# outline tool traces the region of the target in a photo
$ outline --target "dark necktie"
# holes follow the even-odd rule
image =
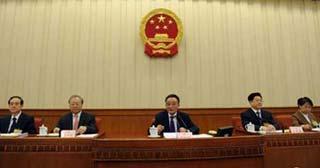
[[[257,116],[260,120],[261,119],[261,115],[260,111],[257,111]]]
[[[174,121],[175,116],[170,116],[170,122],[169,127],[170,131],[169,129],[170,132],[175,132],[175,128]]]
[[[17,128],[17,124],[16,120],[18,120],[16,118],[12,118],[12,122],[13,120],[11,127],[9,131],[9,133],[13,133],[11,132],[15,131],[13,130]]]
[[[257,116],[261,125],[263,124],[261,113],[260,111],[257,111]]]

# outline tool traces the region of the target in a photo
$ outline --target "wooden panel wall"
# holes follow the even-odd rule
[[[146,136],[147,130],[151,123],[155,114],[162,109],[88,109],[87,111],[102,119],[101,129],[105,131],[107,137],[140,137]],[[222,126],[232,125],[231,117],[240,116],[240,113],[246,109],[244,108],[233,108],[197,109],[183,109],[183,111],[188,112],[193,120],[199,127],[202,133],[207,133],[208,130],[215,129]],[[45,124],[52,130],[55,125],[60,117],[69,111],[66,109],[26,109],[25,112],[34,116],[43,118]],[[286,114],[288,115],[292,114],[296,111],[296,107],[280,107],[274,108],[266,108],[271,111],[272,111],[274,115],[282,115]],[[314,107],[314,112],[320,119],[320,107]],[[6,115],[10,113],[5,109],[0,109],[0,116]]]

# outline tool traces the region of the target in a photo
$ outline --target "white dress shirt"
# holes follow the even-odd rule
[[[255,112],[256,116],[258,116],[260,118],[262,118],[261,110],[259,110],[261,109],[257,110],[253,108],[250,108]],[[257,113],[259,112],[259,116],[258,115]]]
[[[312,124],[308,116],[309,115],[302,112],[301,113],[307,121],[311,124]]]
[[[18,123],[18,120],[22,112],[21,111],[16,115],[11,115],[10,123],[8,129],[7,133],[8,132],[9,132],[13,123],[13,118],[16,118],[16,123]]]

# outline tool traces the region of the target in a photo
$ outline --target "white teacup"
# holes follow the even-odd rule
[[[249,132],[254,132],[255,130],[255,125],[250,122],[250,123],[246,125],[246,130]]]
[[[151,137],[157,137],[158,135],[158,129],[155,127],[153,126],[149,128],[149,132]]]
[[[39,127],[39,134],[42,135],[47,135],[48,133],[48,128],[43,125]]]

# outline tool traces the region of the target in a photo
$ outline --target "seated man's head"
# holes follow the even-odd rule
[[[82,109],[82,108],[84,101],[82,97],[78,95],[72,95],[69,99],[68,101],[70,110],[71,112],[76,114],[77,113],[81,111]]]
[[[172,94],[168,95],[165,99],[166,109],[170,114],[175,114],[177,111],[179,107],[180,100],[178,96],[174,94]]]
[[[307,113],[312,111],[313,103],[311,99],[307,97],[301,97],[303,98],[299,98],[297,101],[297,102],[299,109],[300,112]]]
[[[263,102],[261,94],[258,92],[254,92],[256,93],[252,93],[248,96],[248,100],[249,102],[251,107],[257,110],[262,108],[263,104]]]
[[[13,115],[17,115],[21,110],[23,106],[24,102],[24,100],[19,96],[13,96],[9,98],[8,102],[9,110]]]

